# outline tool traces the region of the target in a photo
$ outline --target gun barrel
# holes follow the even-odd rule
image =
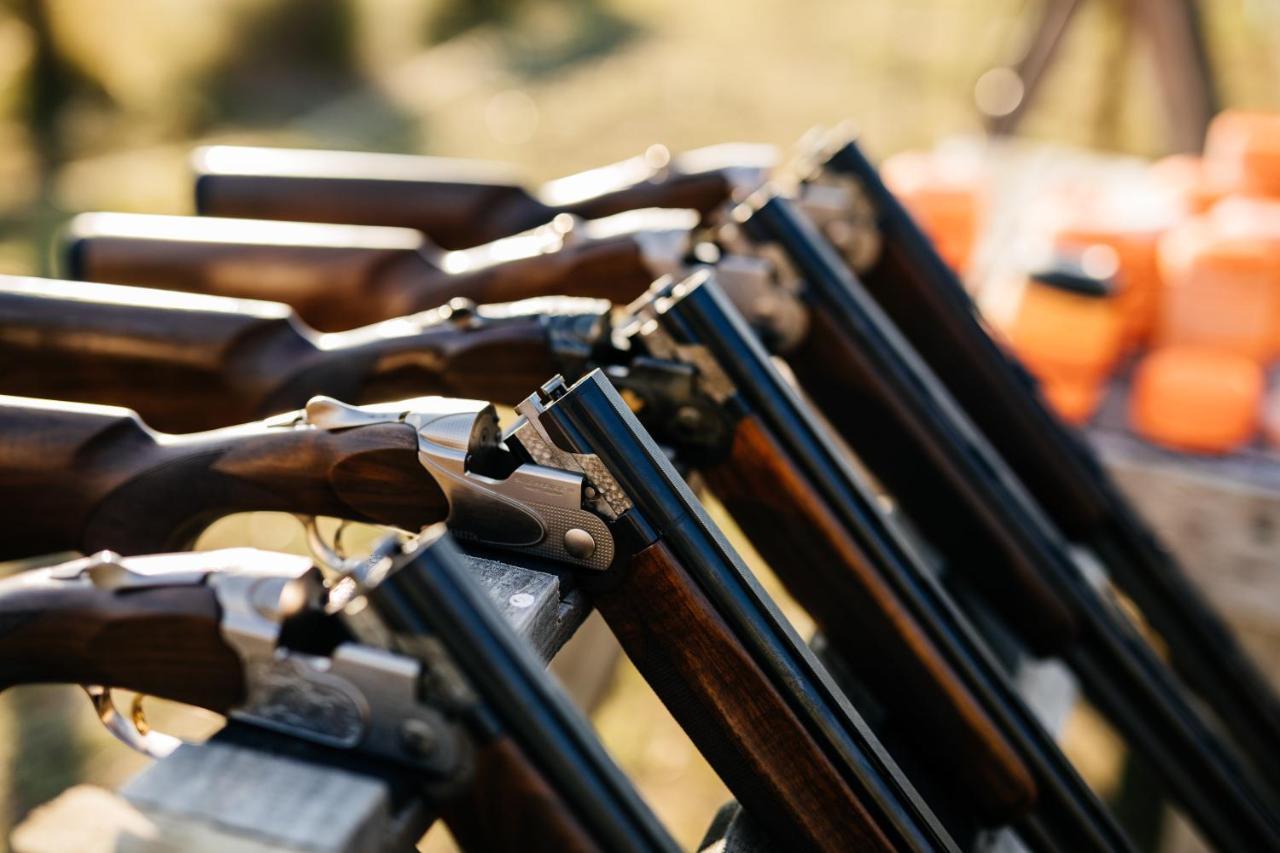
[[[1034,388],[1034,380],[988,335],[959,280],[880,178],[877,170],[855,143],[849,142],[831,154],[826,167],[855,178],[875,209],[883,247],[880,257],[862,274],[866,288],[972,417],[1065,535],[1090,547],[1168,645],[1172,664],[1220,718],[1247,753],[1258,757],[1280,754],[1280,698],[1228,628],[1111,482],[1091,452],[1048,407]],[[1274,761],[1259,760],[1259,769],[1272,775],[1272,785],[1280,784]]]
[[[594,371],[557,398],[554,388],[546,412],[554,433],[570,452],[596,455],[628,494],[651,542],[649,552],[661,558],[649,564],[650,569],[681,567],[690,585],[686,594],[707,601],[723,622],[724,628],[741,640],[752,664],[784,699],[788,715],[794,717],[824,758],[816,767],[833,766],[863,815],[878,831],[860,842],[918,849],[953,849],[956,845],[865,724],[763,592],[666,459],[600,372]],[[749,811],[766,816],[749,802],[759,798],[758,780],[743,779],[734,790]],[[607,619],[610,607],[628,607],[631,596],[596,597]],[[788,785],[789,797],[814,784],[796,778]],[[690,689],[660,677],[654,689]],[[649,630],[675,629],[665,623]],[[798,760],[791,766],[803,774]]]
[[[1030,770],[1037,790],[1036,811],[1043,815],[1045,830],[1058,839],[1070,839],[1070,849],[1121,850],[1130,844],[1107,810],[1080,777],[1020,697],[987,648],[928,567],[923,565],[879,511],[873,494],[774,366],[747,326],[711,278],[682,285],[681,299],[670,300],[660,320],[680,343],[705,346],[729,376],[748,407],[792,465],[814,487],[918,625],[926,632],[938,651]]]
[[[1266,847],[1280,842],[1274,815],[1259,799],[1253,775],[1228,744],[1204,723],[1161,662],[1086,581],[1067,546],[991,448],[816,231],[779,198],[760,200],[744,225],[760,240],[779,243],[801,272],[815,316],[811,338],[827,325],[826,359],[815,363],[812,349],[793,364],[800,381],[854,448],[879,447],[862,457],[926,531],[938,531],[950,553],[964,556],[951,562],[990,594],[978,581],[998,578],[1007,595],[997,599],[1002,612],[1032,645],[1052,638],[1027,628],[1026,611],[1060,613],[1071,630],[1056,637],[1056,644],[1039,648],[1071,659],[1089,692],[1100,694],[1126,737],[1163,773],[1180,805],[1215,842],[1234,849],[1237,845]],[[881,406],[849,407],[848,390],[832,379],[832,364],[852,367],[858,374],[856,393]],[[929,466],[918,469],[884,453],[883,439],[903,442],[896,451]],[[940,519],[961,523],[971,534],[958,541],[936,526]],[[984,528],[995,547],[977,548]],[[939,504],[947,481],[954,490]]]
[[[436,637],[465,674],[469,687],[480,695],[491,719],[472,728],[493,738],[482,747],[490,757],[477,762],[477,777],[465,798],[465,808],[445,807],[444,814],[452,829],[472,846],[482,841],[488,850],[501,840],[500,849],[523,849],[532,836],[549,845],[573,850],[582,836],[600,850],[637,851],[673,850],[677,847],[610,758],[566,696],[546,677],[539,662],[502,619],[468,573],[461,554],[446,535],[428,543],[366,594],[371,605],[396,636]],[[520,796],[500,795],[515,789]]]

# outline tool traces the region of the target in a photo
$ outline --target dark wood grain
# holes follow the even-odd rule
[[[395,423],[332,431],[255,425],[181,437],[155,434],[126,410],[66,405],[7,398],[0,404],[0,518],[0,560],[64,550],[92,551],[106,548],[128,554],[180,549],[190,543],[213,519],[237,512],[264,510],[323,515],[396,525],[412,529],[443,519],[448,510],[442,492],[418,462],[416,436],[411,426]]]
[[[411,227],[423,232],[445,249],[467,248],[531,228],[552,218],[554,213],[531,197],[525,189],[509,185],[461,182],[370,179],[318,173],[310,176],[252,175],[207,171],[197,177],[197,206],[203,215],[331,223]]]
[[[244,678],[238,656],[225,644],[220,632],[220,609],[212,589],[202,586],[117,590],[74,585],[46,578],[36,582],[15,577],[0,584],[0,688],[29,683],[98,684],[138,691],[224,713],[243,699]]]
[[[1005,823],[1029,809],[1036,799],[1036,784],[1016,753],[861,549],[807,481],[787,461],[785,453],[756,417],[747,417],[738,423],[729,459],[702,471],[710,488],[801,606],[815,619],[834,650],[896,716],[909,723],[921,747],[940,768],[944,786],[956,797],[971,802],[993,824]]]
[[[176,307],[171,293],[143,288],[106,287],[78,288],[77,283],[48,282],[45,290],[33,289],[30,280],[0,278],[0,393],[120,406],[136,410],[151,427],[175,433],[212,429],[300,408],[316,393],[363,404],[430,394],[478,398],[513,404],[557,371],[540,316],[506,318],[477,325],[412,321],[319,337],[279,303],[191,298]]]
[[[289,230],[279,239],[272,239],[273,223],[264,223],[258,234],[242,240],[193,240],[167,236],[160,223],[168,218],[158,218],[154,239],[111,231],[109,223],[96,231],[76,238],[68,250],[69,274],[83,280],[152,287],[231,297],[279,301],[291,305],[306,322],[325,331],[353,328],[408,313],[418,302],[429,302],[419,307],[433,307],[449,300],[434,298],[418,300],[413,297],[443,274],[415,246],[389,247],[381,240],[336,242],[325,245],[293,241]]]
[[[656,277],[654,272],[645,262],[635,238],[627,236],[596,239],[586,238],[555,251],[485,267],[434,281],[435,300],[442,295],[466,297],[478,303],[514,301],[537,296],[558,295],[593,297],[624,304],[643,294]]]
[[[616,191],[603,193],[565,207],[564,211],[589,219],[601,218],[625,211],[654,207],[692,209],[705,216],[730,200],[731,185],[721,172],[711,171],[699,173],[672,173],[658,180],[641,182]]]
[[[305,322],[323,331],[343,330],[439,306],[459,296],[480,303],[508,302],[543,295],[589,296],[625,303],[644,292],[655,276],[642,257],[635,238],[627,235],[577,240],[557,249],[504,260],[478,259],[474,268],[452,273],[442,270],[439,258],[423,247],[389,248],[382,236],[338,228],[326,242],[301,241],[292,230],[271,222],[247,225],[244,240],[200,240],[175,236],[165,227],[171,217],[156,217],[154,236],[137,234],[142,217],[125,229],[113,230],[107,219],[75,237],[68,251],[70,274],[82,280],[152,287],[230,297],[272,300],[290,305]]]
[[[730,631],[666,546],[658,541],[635,556],[621,584],[596,595],[595,603],[631,660],[744,807],[762,819],[776,838],[785,838],[793,849],[858,850],[891,850],[891,843],[764,673]]]
[[[563,207],[546,206],[522,187],[501,183],[451,181],[443,174],[437,179],[372,179],[341,171],[343,166],[335,160],[334,168],[305,175],[238,174],[233,170],[204,170],[197,178],[197,205],[205,215],[367,225],[399,226],[417,229],[446,249],[460,249],[479,245],[546,223],[562,212],[590,219],[648,207],[687,208],[706,214],[727,202],[731,186],[719,171],[683,174],[677,171],[591,196]]]
[[[462,849],[472,851],[536,851],[540,853],[586,853],[599,850],[568,807],[556,794],[518,745],[507,737],[498,737],[480,746],[477,752],[473,779],[460,794],[442,804],[441,815]]]
[[[898,400],[885,397],[877,387],[882,384],[866,358],[823,312],[815,311],[810,314],[810,330],[803,343],[786,357],[801,387],[869,469],[902,506],[908,516],[962,576],[972,581],[1037,653],[1053,654],[1071,644],[1077,630],[1072,615],[1041,576],[1041,570],[1003,528],[997,508],[984,505],[952,458],[924,436],[924,425],[917,423]]]

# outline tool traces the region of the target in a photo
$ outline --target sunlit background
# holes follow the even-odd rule
[[[982,111],[1001,112],[1018,98],[998,69],[1017,58],[1044,4],[1030,0],[728,0],[698,3],[652,0],[0,0],[0,273],[51,274],[56,230],[69,215],[89,209],[189,214],[193,205],[186,157],[195,142],[232,142],[440,154],[512,161],[535,182],[636,155],[655,141],[679,149],[733,140],[788,144],[813,125],[851,118],[876,156],[983,131]],[[1026,138],[1154,156],[1170,151],[1163,101],[1128,0],[1085,1],[1020,132]],[[96,729],[88,709],[69,689],[22,689],[0,696],[0,824],[10,826],[75,782],[115,785],[143,764]],[[594,714],[607,743],[684,844],[694,844],[725,793],[632,671],[623,668]],[[1223,104],[1280,109],[1280,1],[1217,0],[1202,4],[1209,48]],[[1086,720],[1072,723],[1093,733],[1072,739],[1073,755],[1094,781],[1109,785],[1120,772],[1107,736]],[[241,520],[218,535],[267,547],[299,547],[295,530],[279,524]]]

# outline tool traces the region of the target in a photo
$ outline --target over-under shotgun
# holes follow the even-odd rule
[[[469,575],[465,558],[447,538],[433,536],[408,551],[389,549],[363,577],[360,615],[345,616],[350,594],[334,599],[307,558],[243,549],[125,558],[106,552],[51,568],[28,571],[0,581],[0,688],[32,683],[67,683],[126,689],[194,705],[407,772],[424,788],[430,810],[443,816],[455,837],[467,850],[675,851],[677,847],[603,749],[585,721]],[[123,730],[145,744],[148,737],[125,724]]]
[[[23,370],[0,373],[0,393],[26,393],[42,387],[68,399],[130,406],[155,425],[170,430],[206,429],[263,414],[320,392],[364,402],[478,385],[499,402],[513,402],[528,384],[523,370],[504,370],[507,363],[545,372],[581,373],[590,362],[600,363],[632,403],[645,427],[685,465],[695,467],[800,603],[818,620],[836,653],[896,715],[908,721],[954,798],[973,800],[987,820],[1017,819],[1034,802],[1040,817],[1021,829],[1034,843],[1047,836],[1073,849],[1113,850],[1126,845],[1106,814],[1023,704],[936,581],[882,517],[870,490],[818,426],[705,271],[684,282],[656,287],[611,328],[604,302],[552,298],[507,306],[462,306],[343,335],[312,336],[279,305],[191,296],[176,309],[168,292],[23,279],[0,281],[0,359],[23,364]],[[418,369],[394,368],[395,384],[376,368],[382,359]],[[191,340],[190,327],[206,330],[199,341]]]
[[[1249,754],[1260,757],[1280,754],[1280,699],[1227,626],[1110,481],[1090,450],[1050,411],[1021,366],[990,337],[956,277],[880,178],[873,164],[846,133],[836,132],[805,141],[783,177],[798,203],[843,252],[875,300],[972,418],[1066,537],[1089,549],[1162,637],[1175,667]],[[203,149],[196,157],[199,205],[205,213],[410,226],[452,247],[472,245],[552,219],[562,208],[463,160],[219,147]],[[605,200],[608,211],[652,205],[694,207],[714,221],[734,195],[764,183],[774,156],[763,148],[722,147],[692,158],[703,163],[661,172],[632,161],[551,183],[546,192],[554,198],[557,186],[579,187],[574,196],[589,206]],[[695,203],[666,178],[685,175],[724,176],[696,182],[701,188]],[[1258,758],[1257,767],[1280,790],[1277,763]]]
[[[839,204],[827,205],[844,245],[859,248],[846,256],[868,292],[966,411],[1059,529],[1071,540],[1089,549],[1161,637],[1174,666],[1275,784],[1280,787],[1278,764],[1264,757],[1280,754],[1280,699],[1231,631],[1106,475],[1092,451],[1050,410],[1025,369],[991,337],[959,280],[886,186],[864,152],[847,136],[837,133],[819,139],[797,168],[801,198],[844,191]]]
[[[1265,809],[1251,804],[1250,775],[1224,739],[1207,727],[1151,650],[1085,582],[1058,533],[1026,535],[1018,530],[1052,530],[1037,507],[1032,506],[1000,457],[995,454],[821,236],[779,196],[763,193],[757,211],[745,206],[716,236],[734,258],[757,252],[771,262],[782,283],[775,288],[781,299],[798,297],[809,310],[801,340],[785,353],[800,383],[934,543],[951,555],[966,555],[958,564],[988,562],[999,554],[998,570],[972,571],[974,581],[1035,653],[1061,655],[1076,647],[1080,605],[1085,607],[1109,650],[1101,657],[1108,666],[1127,659],[1132,670],[1146,675],[1110,673],[1107,697],[1095,699],[1159,765],[1185,808],[1218,825],[1218,834],[1248,824],[1224,816],[1214,802],[1235,802],[1256,828],[1272,822]],[[978,474],[1000,484],[986,496],[972,481]],[[1166,720],[1162,726],[1145,726],[1138,718],[1153,714]],[[1006,501],[1005,491],[1016,496],[1013,510],[985,503]],[[969,508],[963,513],[947,509],[955,503]],[[778,251],[790,260],[777,266]],[[1075,587],[1076,601],[1062,592]],[[1098,681],[1103,670],[1091,667]],[[1134,710],[1158,706],[1160,711]]]
[[[807,337],[785,355],[801,387],[956,572],[980,592],[1031,651],[1064,659],[1078,676],[1090,698],[1159,772],[1175,800],[1211,840],[1227,849],[1264,849],[1280,842],[1280,818],[1255,775],[1227,740],[1204,721],[1183,687],[1105,592],[1095,587],[1068,544],[951,395],[876,304],[816,227],[779,195],[763,191],[735,210],[731,244],[736,250],[781,253],[803,283],[801,298],[810,309]]]
[[[597,221],[558,221],[530,232],[464,251],[444,252],[426,242],[418,232],[406,229],[131,214],[82,214],[71,222],[66,257],[67,272],[73,278],[201,292],[221,296],[279,300],[291,304],[304,320],[323,331],[342,330],[437,307],[459,296],[480,303],[516,301],[531,293],[597,297],[625,303],[640,293],[657,277],[680,270],[692,245],[690,230],[699,220],[691,210],[640,210]]]
[[[607,380],[596,370],[570,388],[555,380],[516,407],[523,416],[504,439],[491,404],[432,397],[361,409],[318,397],[301,413],[201,434],[177,436],[155,434],[126,410],[8,398],[0,413],[0,480],[5,486],[2,510],[13,523],[0,532],[0,555],[10,557],[61,550],[111,548],[126,553],[161,550],[187,541],[216,517],[240,511],[273,510],[369,521],[413,530],[446,518],[454,535],[484,547],[543,557],[574,571],[638,668],[738,798],[776,836],[816,849],[956,849],[953,841],[767,597]]]

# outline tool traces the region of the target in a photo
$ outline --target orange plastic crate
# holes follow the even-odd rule
[[[1213,182],[1229,190],[1242,193],[1272,196],[1280,196],[1280,114],[1239,110],[1228,110],[1218,115],[1211,124],[1206,137],[1205,154],[1208,175]]]
[[[1226,189],[1212,179],[1203,158],[1197,155],[1179,154],[1163,158],[1152,164],[1149,171],[1153,181],[1168,192],[1174,202],[1180,204],[1188,214],[1202,213],[1207,210],[1226,193]]]
[[[1228,453],[1251,441],[1258,430],[1265,380],[1264,372],[1255,360],[1233,352],[1205,347],[1171,346],[1158,349],[1145,356],[1135,371],[1129,404],[1130,425],[1140,435],[1154,443],[1177,450],[1204,453]]]
[[[1210,346],[1238,353],[1263,363],[1277,354],[1280,336],[1280,263],[1279,242],[1260,234],[1227,228],[1219,217],[1198,217],[1170,230],[1161,240],[1159,256],[1164,283],[1158,313],[1157,344]]]
[[[1101,386],[1124,351],[1124,318],[1117,300],[1110,295],[1113,284],[1111,277],[1099,278],[1073,263],[1060,263],[1053,268],[1033,275],[1027,280],[1017,311],[1005,334],[1008,344],[1040,381],[1047,398],[1063,417],[1079,424],[1091,416],[1101,395]],[[1085,255],[1102,253],[1110,271],[1115,269],[1115,255],[1105,247],[1094,247]]]

